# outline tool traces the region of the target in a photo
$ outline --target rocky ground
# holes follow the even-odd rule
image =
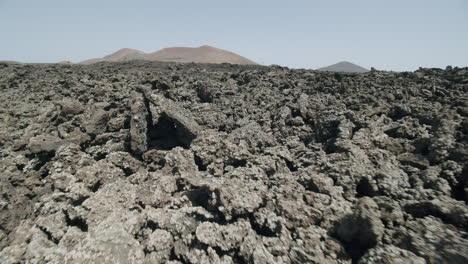
[[[0,263],[350,263],[468,263],[468,140],[468,68],[426,69],[403,73],[373,71],[360,74],[330,73],[277,67],[128,62],[87,65],[27,64],[0,63]]]

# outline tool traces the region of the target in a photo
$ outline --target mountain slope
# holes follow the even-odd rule
[[[124,61],[140,59],[144,59],[145,53],[141,51],[134,49],[126,48],[124,48],[102,58],[98,58],[86,60],[82,62],[79,63],[84,64],[89,64],[104,61],[110,61],[114,62],[119,61]]]
[[[81,64],[89,64],[104,61],[110,61],[114,62],[118,61],[139,60],[164,61],[177,62],[213,63],[249,64],[256,64],[256,63],[246,58],[232,52],[205,45],[200,47],[193,48],[189,47],[177,47],[165,48],[155,52],[149,53],[148,54],[138,50],[125,48],[102,58],[92,59],[81,62]]]
[[[130,60],[139,58],[145,54],[143,51],[141,51],[134,49],[125,48],[103,58],[104,59],[108,61],[119,61]]]
[[[370,70],[360,66],[346,61],[343,61],[326,67],[323,67],[316,70],[321,71],[340,72],[355,72],[359,73],[362,72],[366,72]]]
[[[246,58],[231,52],[213,47],[207,45],[196,48],[178,47],[170,48],[166,48],[147,55],[151,60],[164,61],[192,62],[201,63],[221,63],[226,62],[234,64],[256,64],[256,63]]]

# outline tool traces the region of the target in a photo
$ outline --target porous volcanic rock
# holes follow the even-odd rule
[[[288,69],[280,66],[187,64],[141,61],[112,63],[106,62],[89,65],[0,63],[0,263],[367,263],[468,263],[468,145],[468,68],[426,69],[401,73],[394,72],[338,73]]]

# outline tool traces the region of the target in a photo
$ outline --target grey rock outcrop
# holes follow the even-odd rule
[[[287,69],[279,66],[186,64],[133,61],[117,63],[106,62],[89,65],[45,64],[1,64],[0,73],[0,263],[308,263],[467,263],[468,194],[467,115],[468,68],[426,69],[403,73],[376,71],[356,74]]]

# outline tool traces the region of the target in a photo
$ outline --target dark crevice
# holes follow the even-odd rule
[[[424,203],[420,204],[408,205],[404,207],[404,211],[409,214],[416,218],[423,218],[427,216],[433,216],[439,218],[443,220],[446,218],[442,213],[435,210],[431,210],[430,206],[429,206]]]
[[[83,232],[87,232],[88,230],[88,224],[87,224],[85,219],[84,219],[79,216],[72,218],[70,217],[67,211],[64,211],[64,212],[66,223],[69,226],[74,226],[78,228]]]
[[[390,137],[394,138],[398,138],[400,137],[398,133],[398,129],[400,128],[396,127],[398,128],[392,128],[385,131],[383,132]]]
[[[275,175],[276,171],[274,168],[269,168],[271,169],[266,169],[265,172],[268,177],[269,178],[273,177]],[[271,184],[271,183],[272,182],[268,183]]]
[[[218,131],[221,132],[229,132],[227,130],[227,126],[225,124],[221,124],[218,128]]]
[[[184,258],[178,257],[175,253],[175,248],[172,248],[171,251],[169,258],[169,261],[177,261],[183,264],[189,264],[189,262],[187,262]]]
[[[212,196],[214,192],[215,197],[220,197],[218,189],[213,192],[207,187],[199,188],[187,191],[184,193],[192,203],[193,207],[199,206],[204,208],[214,216],[214,219],[201,219],[199,220],[214,222],[223,225],[236,221],[240,217],[244,217],[242,216],[234,217],[228,221],[223,213],[218,210],[217,198],[213,201]]]
[[[146,111],[147,112],[146,117],[147,130],[146,131],[146,137],[148,141],[149,146],[150,145],[151,135],[155,133],[155,127],[153,123],[153,117],[150,106],[150,102],[146,96],[145,93],[142,93],[143,98]]]
[[[38,226],[41,231],[46,235],[48,240],[53,242],[54,244],[58,244],[59,242],[59,240],[53,237],[52,233],[45,228],[46,227]]]
[[[146,207],[146,206],[142,201],[138,201],[137,203],[139,207],[142,207],[140,208],[144,210]]]
[[[235,168],[242,167],[246,167],[247,163],[247,161],[242,159],[239,159],[231,158],[226,161],[225,166],[233,166]]]
[[[312,135],[307,135],[309,136],[304,136],[306,137],[301,138],[301,142],[306,146],[307,146],[312,143],[315,142],[315,137]]]
[[[127,177],[133,174],[134,174],[134,172],[131,168],[127,167],[122,167],[124,168],[121,168],[125,175]]]
[[[375,196],[375,195],[374,191],[370,183],[368,178],[365,177],[361,178],[361,179],[357,185],[356,189],[356,193],[357,193],[356,197],[359,198],[366,196],[371,197]]]
[[[99,180],[89,188],[92,192],[97,192],[100,188],[102,185],[101,180]]]
[[[109,111],[110,110],[118,107],[117,104],[116,104],[113,102],[109,104],[103,108],[105,111]]]
[[[195,163],[197,166],[199,171],[207,171],[207,165],[204,164],[202,159],[196,154],[194,154],[194,159]]]
[[[364,128],[364,126],[358,123],[354,122],[355,126],[352,127],[352,135],[355,135],[360,129]]]
[[[242,256],[240,256],[236,251],[235,253],[232,257],[234,263],[245,264],[254,262],[251,260],[248,261],[250,262],[246,262]]]
[[[452,197],[457,200],[461,201],[465,201],[466,204],[468,202],[467,195],[465,192],[465,188],[466,188],[465,184],[461,181],[460,181],[451,189],[452,191]]]
[[[178,136],[178,131],[175,123],[173,119],[169,118],[166,114],[162,113],[156,125],[149,125],[148,130],[148,137],[149,149],[154,148],[164,150],[170,150],[178,146],[186,148],[189,147],[181,141]]]
[[[307,179],[299,179],[298,182],[300,184],[305,188],[305,190],[317,193],[320,193],[320,191],[318,187],[316,185],[310,178],[305,178]]]
[[[467,187],[468,181],[468,164],[465,164],[464,168],[462,170],[461,176],[458,180],[458,183],[453,187],[452,188],[452,197],[457,200],[464,201],[467,205],[468,203],[468,193],[466,192],[468,185]]]
[[[348,254],[351,258],[352,262],[352,264],[358,264],[361,257],[364,256],[368,249],[365,249],[360,247],[356,245],[356,243],[351,242],[345,249]]]
[[[24,195],[28,198],[28,199],[32,201],[35,197],[36,198],[37,195],[36,194],[32,192],[29,192]]]
[[[295,172],[298,171],[297,167],[295,166],[293,162],[289,161],[290,160],[282,159],[284,160],[286,165],[291,172]]]
[[[151,220],[150,219],[147,223],[146,221],[145,227],[146,227],[152,230],[153,231],[157,229],[161,229],[160,228],[159,224]]]
[[[424,156],[429,155],[430,152],[428,146],[425,147],[420,150],[420,154]]]
[[[78,199],[71,202],[72,205],[75,206],[80,206],[83,202],[89,198],[90,197],[84,196],[79,198]]]
[[[187,185],[186,179],[180,178],[176,179],[176,181],[177,191],[175,192],[180,192],[184,191],[184,190]]]
[[[129,153],[130,155],[130,156],[139,161],[144,162],[144,160],[141,154],[135,153],[135,152],[131,150],[130,143],[129,141],[126,141],[124,147],[125,147],[125,151]]]
[[[80,149],[82,152],[86,152],[87,149],[91,146],[90,142],[95,139],[95,136],[94,136],[90,134],[86,134],[91,138],[85,142],[84,142],[80,144],[79,145]],[[85,129],[81,129],[82,131],[83,132],[87,132],[82,130],[84,130]]]
[[[23,170],[25,166],[24,164],[16,164],[16,166],[19,171],[23,171]]]
[[[38,171],[48,162],[55,156],[55,153],[53,152],[40,152],[40,153],[29,155],[28,158],[31,159],[37,158],[38,159],[38,163],[32,168],[37,171]]]
[[[299,109],[292,109],[291,116],[294,118],[298,117],[302,117],[300,112]]]
[[[96,161],[98,161],[106,158],[107,154],[108,153],[103,152],[99,152],[93,156],[93,159]]]
[[[126,129],[130,129],[131,119],[131,117],[130,116],[126,116],[123,124],[123,128]]]
[[[208,202],[211,196],[211,192],[208,187],[202,187],[197,189],[196,189],[185,192],[185,194],[191,202],[192,202],[193,206],[200,206],[204,208],[208,208],[209,204]]]
[[[331,121],[326,124],[322,124],[322,127],[316,127],[315,136],[316,134],[316,142],[321,143],[326,143],[329,139],[336,138],[338,135],[338,129],[340,122],[341,121],[336,120],[335,121]]]
[[[168,84],[157,79],[150,82],[152,91],[153,90],[157,90],[166,92],[170,90],[171,88]]]
[[[366,253],[370,248],[364,247],[357,242],[359,241],[351,241],[349,242],[344,242],[342,243],[344,247],[346,252],[351,259],[352,262],[350,263],[354,264],[358,264],[361,257],[365,255]]]
[[[426,138],[420,138],[422,139],[417,139],[414,141],[415,153],[420,155],[425,156],[429,155],[430,151],[429,148],[430,144],[430,140]]]
[[[40,175],[42,179],[48,176],[49,174],[49,170],[45,168],[44,167],[41,171]]]

